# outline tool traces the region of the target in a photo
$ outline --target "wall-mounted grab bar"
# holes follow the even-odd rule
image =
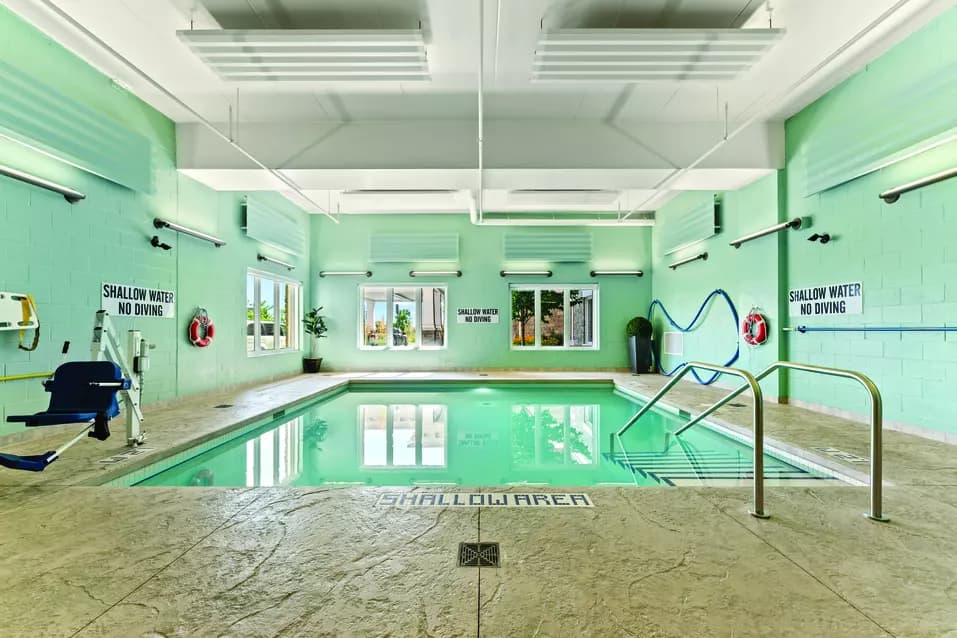
[[[861,327],[846,326],[838,327],[819,327],[797,326],[795,327],[787,327],[782,330],[786,332],[810,333],[815,332],[957,332],[957,326],[908,326],[886,327],[881,326]]]
[[[882,515],[882,399],[876,384],[866,375],[853,371],[791,362],[779,361],[769,366],[754,377],[758,382],[779,369],[791,369],[856,380],[865,387],[871,398],[871,403],[870,512],[865,515],[872,520],[884,522],[890,520]],[[674,433],[678,435],[698,423],[750,387],[750,383],[735,390],[717,402]]]
[[[957,176],[957,168],[954,168],[890,189],[879,194],[879,198],[889,205],[897,202],[901,195],[909,192],[953,178]]]
[[[48,190],[63,196],[69,204],[74,204],[86,198],[86,195],[74,189],[5,165],[0,165],[0,175],[4,176],[41,188]]]
[[[749,373],[739,369],[699,362],[689,362],[674,375],[669,382],[620,429],[612,435],[620,437],[643,416],[688,373],[693,369],[700,369],[739,377],[745,380],[745,388],[750,388],[754,399],[752,415],[752,424],[754,433],[753,452],[753,509],[750,514],[758,518],[769,518],[764,509],[764,482],[763,459],[764,440],[763,427],[763,395],[757,380]]]
[[[742,244],[767,235],[775,233],[788,228],[797,230],[805,226],[804,219],[797,217],[792,219],[738,238],[730,242],[729,245],[735,248],[739,248]]]

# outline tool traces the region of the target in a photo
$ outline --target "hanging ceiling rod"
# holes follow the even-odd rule
[[[147,83],[166,97],[188,112],[213,133],[231,146],[246,158],[294,191],[297,195],[338,224],[338,219],[309,196],[293,181],[277,170],[268,167],[211,122],[166,88],[104,41],[89,30],[50,0],[40,0],[40,2],[59,17],[121,62]]]
[[[735,248],[739,248],[743,244],[758,238],[784,230],[789,228],[797,230],[805,226],[805,222],[804,218],[797,217],[792,219],[749,234],[738,238],[730,242],[729,245]]]
[[[164,228],[202,240],[212,243],[218,248],[226,245],[225,241],[215,236],[199,231],[171,222],[159,218],[155,218],[153,224],[155,228],[160,229]]]
[[[889,19],[898,11],[908,4],[910,0],[898,0],[894,4],[817,64],[783,92],[776,95],[764,105],[756,109],[755,107],[762,99],[752,102],[744,112],[754,109],[752,113],[737,125],[694,161],[682,168],[675,168],[670,175],[657,183],[653,188],[655,194],[640,203],[622,217],[624,221],[642,209],[689,172],[699,166],[749,127],[800,90],[807,83],[845,52],[850,49]]]
[[[900,198],[901,195],[909,192],[953,178],[957,176],[957,168],[953,168],[933,175],[901,185],[883,192],[879,196],[885,203],[890,204],[896,203]]]
[[[86,198],[85,194],[71,188],[45,179],[19,170],[5,165],[0,165],[0,174],[22,182],[54,192],[63,196],[69,204],[74,204]]]
[[[258,254],[256,258],[260,261],[274,264],[285,268],[290,271],[294,270],[295,266],[292,264],[260,254]]]

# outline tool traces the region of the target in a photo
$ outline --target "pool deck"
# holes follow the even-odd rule
[[[507,372],[298,376],[265,385],[194,397],[147,411],[150,453],[110,467],[96,462],[124,450],[121,423],[114,422],[114,437],[103,443],[86,440],[43,473],[0,472],[0,636],[657,636],[957,636],[957,447],[892,431],[885,431],[885,524],[866,520],[867,488],[845,486],[767,488],[768,521],[748,516],[748,488],[586,488],[595,508],[376,508],[380,493],[424,488],[114,488],[94,486],[167,455],[356,379],[388,380],[614,380],[619,386],[649,397],[666,381],[659,376],[600,373]],[[798,448],[829,447],[868,457],[868,426],[794,407],[767,403],[766,432],[776,444]],[[459,541],[500,541],[503,566],[496,568],[456,568],[455,554]],[[682,383],[667,398],[668,405],[695,413],[724,394],[723,390]],[[3,444],[3,451],[34,452],[55,447],[76,432],[75,426],[44,437]],[[715,420],[743,431],[750,427],[749,400],[715,413]],[[858,476],[867,466],[843,465],[829,457],[821,460]]]

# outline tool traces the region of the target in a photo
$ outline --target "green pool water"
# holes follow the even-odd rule
[[[146,486],[411,486],[453,486],[737,485],[751,482],[751,448],[707,427],[695,427],[678,438],[670,433],[685,420],[668,412],[651,412],[617,441],[611,437],[641,405],[605,384],[554,385],[502,384],[467,386],[458,384],[423,386],[360,386],[295,411],[171,467],[157,466],[155,474],[136,484]],[[768,455],[764,456],[767,480],[791,483],[828,480],[822,475]]]

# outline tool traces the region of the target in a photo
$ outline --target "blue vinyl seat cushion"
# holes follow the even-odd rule
[[[94,361],[90,362],[68,362],[58,367],[51,382],[44,385],[51,394],[50,403],[46,411],[31,415],[12,415],[7,417],[7,422],[21,422],[30,427],[86,422],[94,419],[107,420],[117,416],[120,410],[116,397],[119,388],[90,386],[90,382],[121,382],[124,388],[129,388],[129,380],[123,378],[119,366],[110,361]]]

